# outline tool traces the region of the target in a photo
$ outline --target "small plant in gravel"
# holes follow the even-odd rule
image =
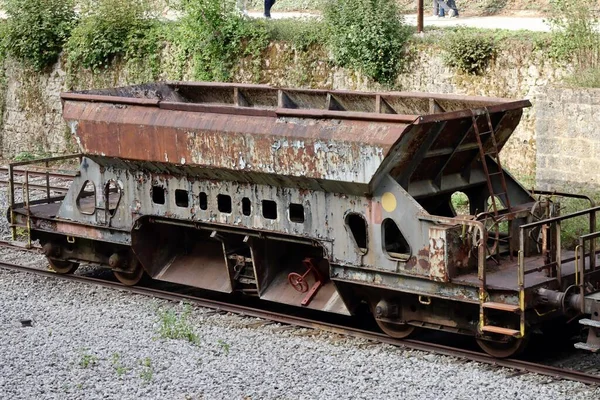
[[[140,373],[140,378],[146,383],[150,383],[153,379],[154,370],[153,368],[152,361],[149,357],[145,357],[142,361],[141,359],[139,363],[142,367],[142,369]]]
[[[87,353],[87,351],[84,351],[81,355],[81,357],[79,363],[80,367],[84,368],[85,369],[93,366],[97,364],[98,360],[98,359],[95,355]]]
[[[128,368],[121,363],[121,355],[118,353],[114,353],[111,358],[112,365],[119,378],[129,371],[129,368]]]
[[[158,333],[161,338],[170,339],[181,339],[189,341],[190,343],[198,345],[200,342],[200,338],[194,331],[189,319],[191,312],[191,308],[189,305],[185,305],[183,313],[179,315],[173,310],[158,310],[159,316],[159,322]]]
[[[18,162],[25,161],[30,161],[35,159],[36,157],[33,153],[25,151],[19,153],[14,157],[14,161]]]
[[[225,354],[226,355],[228,355],[230,350],[230,346],[228,343],[221,339],[220,339],[216,342],[218,343]]]

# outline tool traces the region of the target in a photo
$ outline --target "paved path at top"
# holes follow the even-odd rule
[[[479,16],[451,18],[450,17],[440,18],[429,14],[424,17],[424,23],[425,27],[432,26],[441,27],[462,26],[487,29],[526,30],[535,31],[550,31],[549,26],[544,22],[544,18],[538,17]],[[320,13],[296,12],[279,12],[272,10],[271,14],[273,19],[298,18],[316,18],[320,17]],[[407,14],[405,18],[406,23],[410,25],[416,26],[417,14]],[[263,13],[259,11],[252,11],[247,14],[254,18],[263,18]],[[4,12],[0,9],[0,18],[6,18]],[[170,19],[175,19],[174,15],[164,15]]]
[[[498,16],[474,16],[453,18],[449,17],[441,18],[427,14],[424,18],[424,23],[425,27],[431,26],[440,27],[462,26],[486,29],[524,30],[535,31],[549,31],[550,28],[543,17],[520,17]],[[321,14],[302,12],[279,12],[272,10],[271,15],[273,19],[298,18],[318,18]],[[405,18],[406,23],[410,25],[416,26],[417,22],[417,14],[407,14]],[[252,11],[247,14],[254,18],[262,18],[262,12]]]

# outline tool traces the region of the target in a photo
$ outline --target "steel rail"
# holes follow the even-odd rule
[[[530,373],[535,373],[553,378],[570,380],[592,385],[600,385],[600,375],[589,374],[579,371],[550,366],[514,359],[496,359],[484,353],[411,339],[395,339],[381,333],[317,321],[301,317],[253,308],[204,298],[161,290],[136,286],[130,287],[122,284],[97,278],[74,275],[60,275],[52,271],[33,268],[7,262],[0,261],[0,269],[10,270],[29,273],[62,280],[86,283],[166,300],[179,302],[184,300],[199,306],[268,320],[280,323],[306,328],[316,329],[365,339],[401,347],[465,359],[495,366],[508,368]]]

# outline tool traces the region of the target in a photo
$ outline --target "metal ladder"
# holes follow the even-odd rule
[[[495,257],[499,249],[500,241],[508,241],[510,250],[510,228],[508,237],[500,239],[499,234],[499,226],[497,220],[499,216],[497,201],[503,196],[508,214],[512,211],[505,177],[500,159],[498,145],[496,140],[494,128],[492,124],[491,118],[487,108],[483,108],[484,113],[472,111],[472,122],[479,150],[481,162],[486,179],[494,217],[496,226],[496,237],[492,239],[497,241],[495,254],[489,254]],[[489,131],[480,132],[477,122],[477,118],[481,115],[485,115]],[[498,167],[498,171],[490,173],[486,157],[487,155],[494,160]],[[494,192],[492,181],[493,176],[499,177],[502,189],[502,192]],[[490,134],[491,146],[486,152],[482,136]],[[509,251],[510,256],[512,257],[512,251]]]
[[[496,241],[495,250],[495,254],[489,254],[494,258],[495,262],[499,264],[497,257],[501,241],[507,241],[509,245],[509,252],[512,260],[512,249],[510,249],[510,225],[509,228],[509,236],[501,239],[499,235],[498,209],[497,200],[504,196],[506,208],[509,214],[512,211],[505,177],[499,155],[499,151],[494,129],[489,112],[486,107],[481,110],[471,110],[472,116],[472,124],[478,146],[482,166],[486,179],[493,212],[494,220],[496,231],[496,236],[492,239]],[[494,310],[524,316],[523,306],[521,301],[516,305],[488,301],[488,296],[484,283],[481,288],[480,296],[480,331],[484,333],[489,333],[510,336],[520,338],[524,333],[522,329],[518,330],[497,326],[487,324],[486,310]],[[478,117],[485,116],[487,123],[488,130],[480,132],[478,125]],[[499,170],[490,173],[486,158],[487,155],[494,160]],[[495,192],[492,182],[492,177],[498,177],[502,188],[502,192]],[[487,151],[483,146],[491,141],[491,145]],[[490,135],[490,139],[485,142],[482,137],[486,135]]]

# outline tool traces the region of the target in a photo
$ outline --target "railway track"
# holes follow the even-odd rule
[[[249,307],[216,300],[159,289],[139,286],[129,287],[116,282],[98,278],[78,275],[60,275],[48,270],[43,270],[6,262],[0,262],[0,269],[29,273],[52,278],[100,286],[171,301],[186,301],[198,306],[264,319],[275,322],[306,328],[317,329],[334,333],[356,337],[401,347],[465,359],[495,366],[513,369],[525,373],[535,373],[553,378],[570,380],[592,385],[600,385],[600,375],[590,374],[579,371],[551,366],[515,359],[497,359],[480,352],[468,350],[412,339],[395,339],[377,332],[309,319],[302,317]],[[13,243],[2,241],[0,246],[12,247],[22,250],[28,250],[17,246]],[[40,251],[36,247],[29,251]]]

